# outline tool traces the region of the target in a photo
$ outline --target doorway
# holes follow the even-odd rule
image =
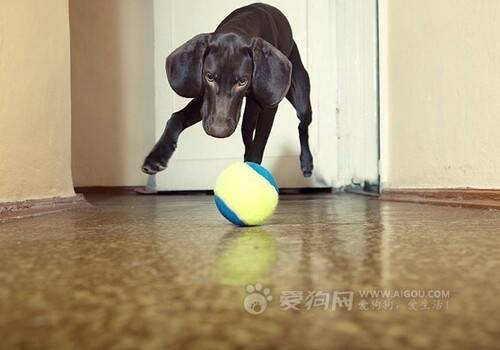
[[[264,156],[263,165],[272,171],[282,188],[341,188],[347,186],[365,184],[376,185],[378,181],[378,93],[377,70],[377,0],[327,0],[319,1],[301,0],[295,1],[273,0],[268,2],[281,10],[289,20],[304,63],[310,74],[312,88],[311,99],[313,110],[313,122],[310,127],[310,141],[315,163],[315,169],[311,178],[303,178],[299,164],[298,120],[291,105],[285,99],[280,105]],[[176,95],[169,86],[164,71],[164,61],[170,52],[195,35],[213,30],[226,15],[236,8],[252,2],[239,0],[208,2],[200,0],[182,1],[154,0],[155,92],[155,133],[158,140],[170,115],[185,106],[189,100]],[[179,140],[177,149],[166,170],[149,179],[149,187],[157,191],[196,190],[212,189],[215,179],[222,169],[234,162],[242,161],[243,149],[240,131],[235,132],[230,138],[221,140],[206,136],[200,123],[184,131]]]

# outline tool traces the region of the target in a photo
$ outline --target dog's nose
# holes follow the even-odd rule
[[[232,130],[226,126],[211,126],[207,132],[209,135],[218,138],[224,138],[229,136],[232,134]]]
[[[233,132],[235,128],[234,122],[230,119],[225,119],[223,120],[216,118],[215,119],[211,124],[210,122],[206,131],[208,135],[218,138],[224,138],[230,136]]]

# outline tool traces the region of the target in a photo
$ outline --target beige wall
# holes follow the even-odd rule
[[[70,81],[70,61],[68,7],[67,0],[1,0],[0,5],[0,202],[56,197],[73,196],[70,163],[70,126],[71,122]]]
[[[70,0],[71,45],[72,57],[72,111],[73,115],[72,140],[72,163],[75,186],[132,186],[145,184],[146,176],[140,172],[141,163],[154,142],[153,10],[153,0]]]
[[[384,0],[381,8],[382,62],[382,116],[383,185],[387,188],[450,187],[500,188],[500,41],[498,37],[500,30],[500,1],[490,0],[414,0],[410,1]]]

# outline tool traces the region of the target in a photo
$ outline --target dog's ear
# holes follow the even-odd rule
[[[174,91],[181,96],[186,97],[197,97],[202,95],[202,71],[204,54],[207,47],[210,34],[200,34],[185,43],[170,54],[166,60],[166,71],[169,83]]]
[[[251,85],[252,93],[259,103],[264,106],[269,107],[277,105],[286,95],[290,86],[291,80],[292,64],[284,54],[268,42],[260,38],[252,38],[253,72]]]

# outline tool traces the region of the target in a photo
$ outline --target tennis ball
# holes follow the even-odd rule
[[[244,226],[251,226],[260,225],[273,214],[278,202],[278,193],[279,189],[276,181],[270,172],[260,165],[252,162],[240,162],[231,165],[221,172],[216,182],[214,190],[214,198],[217,208],[224,217],[235,225]]]

